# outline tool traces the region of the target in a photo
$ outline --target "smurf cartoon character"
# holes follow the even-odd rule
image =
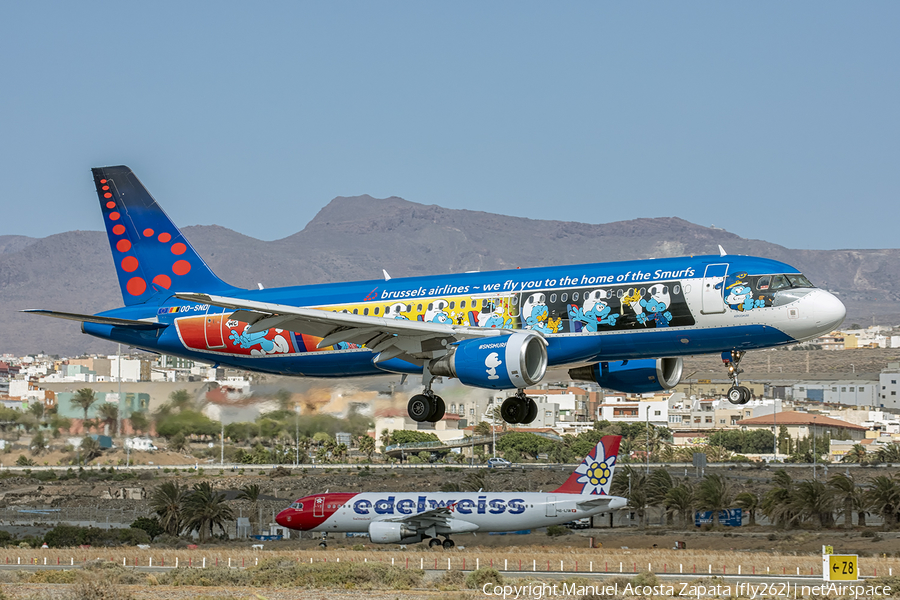
[[[273,330],[266,330],[253,333],[246,333],[250,326],[248,323],[240,335],[236,330],[232,329],[229,338],[235,346],[245,349],[250,349],[251,356],[262,356],[289,352],[290,348],[286,338],[282,335],[283,329],[274,329],[276,335],[271,339],[267,339],[268,333]],[[252,347],[258,345],[259,349]]]
[[[499,375],[497,375],[496,368],[500,366],[502,363],[497,352],[492,352],[487,356],[485,360],[486,371],[489,380],[494,380],[499,379]]]
[[[403,313],[407,312],[407,306],[402,303],[395,303],[386,308],[384,314],[384,318],[391,318],[409,320],[407,316]]]
[[[584,323],[584,330],[590,332],[597,332],[600,325],[615,326],[616,321],[620,315],[617,313],[613,313],[609,305],[606,301],[609,296],[607,291],[603,289],[598,289],[586,293],[583,308],[573,304],[568,305],[568,314],[571,321],[579,321]]]
[[[645,325],[652,320],[656,327],[668,327],[673,315],[667,310],[667,305],[651,297],[650,299],[641,299],[639,304],[644,309],[642,313],[637,315],[638,322]]]
[[[727,294],[725,298],[725,302],[731,309],[743,312],[751,310],[755,308],[764,307],[765,303],[763,299],[753,299],[751,288],[743,281],[738,280],[726,288]]]
[[[439,299],[428,304],[427,309],[423,317],[424,322],[443,323],[454,323],[447,311],[449,304],[447,300]]]

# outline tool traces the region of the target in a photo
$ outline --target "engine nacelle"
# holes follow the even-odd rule
[[[525,332],[517,332],[510,335],[464,340],[453,345],[446,355],[432,362],[429,366],[430,373],[437,376],[456,377],[464,384],[474,387],[490,389],[520,389],[537,384],[544,376],[548,365],[547,342],[537,334]]]
[[[423,536],[405,524],[401,523],[377,521],[370,523],[368,531],[371,542],[380,544],[395,543],[416,543],[422,541]]]
[[[571,379],[582,381],[593,381],[605,388],[628,393],[642,393],[662,391],[671,389],[680,382],[683,371],[683,362],[681,358],[662,358],[624,361],[603,362],[588,366],[571,369],[569,375]]]

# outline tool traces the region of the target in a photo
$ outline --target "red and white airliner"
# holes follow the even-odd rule
[[[280,525],[294,530],[322,532],[324,538],[320,544],[323,548],[328,533],[367,533],[373,543],[416,543],[429,538],[429,547],[441,545],[447,550],[455,545],[450,536],[457,533],[514,531],[559,524],[612,511],[623,507],[628,503],[625,498],[609,495],[621,436],[604,436],[560,488],[549,492],[510,492],[502,493],[480,492],[395,493],[385,492],[361,493],[323,493],[300,498],[278,514],[276,520]]]

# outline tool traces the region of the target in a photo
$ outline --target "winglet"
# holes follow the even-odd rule
[[[720,245],[718,245],[719,252],[720,256],[726,256],[727,254],[723,247]]]
[[[383,269],[384,280],[387,281],[388,281],[392,278],[391,277],[385,269]]]

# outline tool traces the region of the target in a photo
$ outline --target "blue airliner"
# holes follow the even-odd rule
[[[781,262],[748,256],[716,255],[400,278],[315,285],[267,289],[241,289],[223,282],[210,269],[129,168],[118,166],[92,169],[125,307],[90,315],[35,309],[28,312],[81,321],[83,333],[155,352],[260,372],[307,377],[340,377],[385,374],[421,374],[423,390],[408,402],[409,416],[418,422],[441,420],[446,406],[431,389],[435,377],[455,378],[472,387],[516,391],[500,408],[505,421],[530,424],[538,409],[523,390],[542,381],[548,367],[568,366],[571,379],[593,381],[608,389],[636,393],[670,389],[682,379],[682,356],[721,352],[733,384],[727,397],[734,403],[747,403],[751,393],[739,384],[740,360],[746,351],[796,343],[832,331],[844,320],[845,307],[834,295],[817,288],[795,268]]]

